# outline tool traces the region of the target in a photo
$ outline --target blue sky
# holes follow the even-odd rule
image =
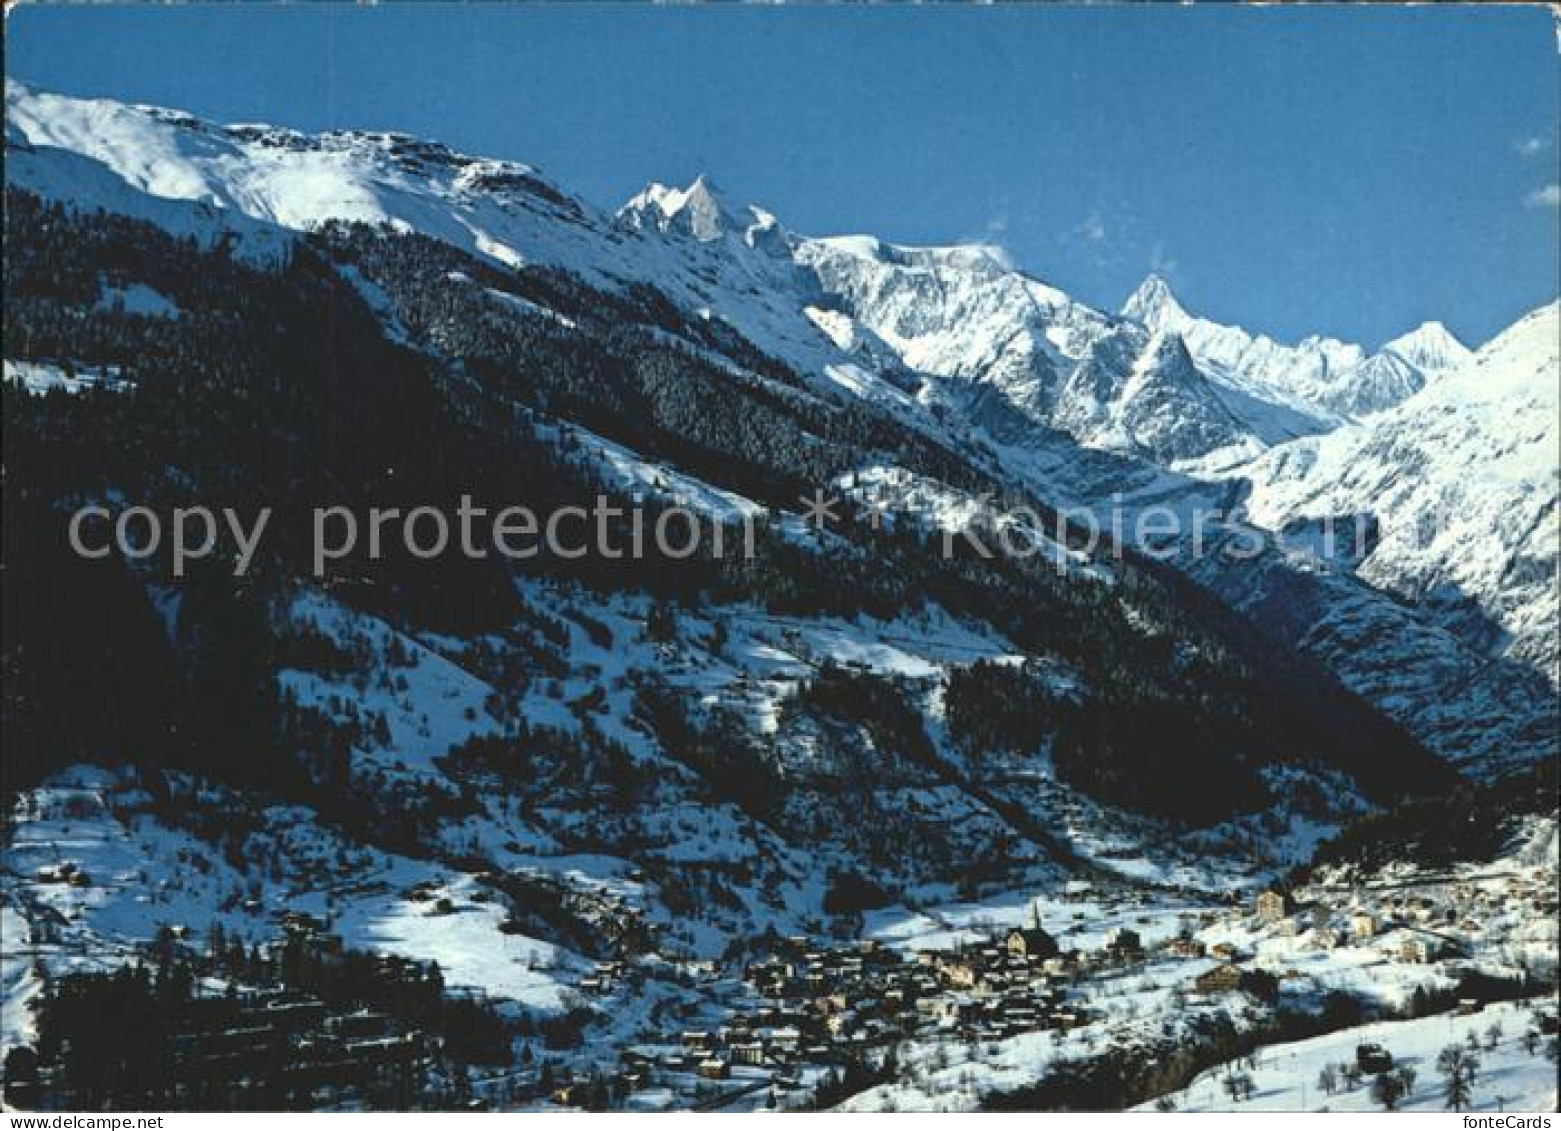
[[[390,128],[436,137],[462,150],[529,161],[597,204],[617,205],[650,179],[682,183],[706,171],[734,198],[764,204],[793,229],[812,234],[866,231],[907,244],[979,239],[1002,243],[1022,267],[1094,304],[1115,307],[1152,267],[1167,275],[1190,309],[1289,339],[1320,331],[1376,344],[1427,318],[1440,318],[1473,345],[1558,293],[1558,42],[1554,18],[1541,8],[1181,8],[1005,9],[457,7],[21,8],[8,16],[8,72],[52,89],[173,105],[220,120],[268,121],[311,130],[336,126]]]

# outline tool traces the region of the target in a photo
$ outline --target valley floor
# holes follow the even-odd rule
[[[1436,1054],[1474,1032],[1483,1065],[1474,1100],[1481,1111],[1554,1106],[1555,1079],[1544,1036],[1531,1053],[1523,1036],[1542,1022],[1529,1005],[1491,1000],[1467,1017],[1451,1009],[1470,984],[1551,985],[1558,952],[1554,914],[1543,912],[1555,884],[1555,820],[1534,819],[1500,861],[1433,871],[1402,864],[1368,875],[1322,869],[1298,911],[1278,920],[1255,913],[1250,901],[1110,879],[1053,881],[962,900],[950,895],[868,914],[852,932],[749,939],[740,952],[713,959],[666,948],[603,964],[560,939],[544,940],[505,921],[511,895],[490,876],[337,841],[300,811],[276,806],[261,815],[241,868],[212,842],[153,818],[126,779],[82,768],[24,796],[12,826],[0,899],[0,1040],[8,1047],[36,1041],[35,1010],[48,978],[142,962],[159,927],[185,927],[193,955],[215,920],[257,944],[272,946],[289,914],[312,911],[351,949],[438,961],[449,984],[533,1019],[584,1010],[578,1042],[535,1049],[518,1067],[472,1072],[473,1092],[494,1108],[578,1106],[568,1081],[610,1079],[619,1090],[612,1105],[642,1110],[791,1107],[818,1104],[817,1089],[845,1066],[894,1062],[887,1078],[867,1077],[824,1094],[848,1110],[973,1110],[1112,1057],[1159,1058],[1206,1047],[1212,1032],[1238,1043],[1272,1031],[1280,1011],[1318,1017],[1331,995],[1347,995],[1373,1016],[1402,1015],[1429,993],[1436,1016],[1363,1025],[1337,1019],[1338,1031],[1258,1051],[1252,1097],[1235,1106],[1222,1090],[1227,1068],[1210,1068],[1170,1098],[1180,1109],[1365,1110],[1373,1106],[1367,1086],[1323,1096],[1316,1086],[1322,1065],[1352,1060],[1357,1043],[1376,1040],[1419,1075],[1408,1106],[1440,1109]],[[1009,933],[1040,919],[1062,952],[1055,963],[1013,957]],[[1204,984],[1225,963],[1273,976],[1270,993]],[[631,875],[593,880],[606,908],[635,905],[644,894]],[[531,866],[582,879],[614,862],[590,857],[535,857]],[[315,861],[307,887],[287,877],[303,856]],[[1446,951],[1420,953],[1421,940],[1450,944]],[[1486,1050],[1490,1026],[1503,1030]]]

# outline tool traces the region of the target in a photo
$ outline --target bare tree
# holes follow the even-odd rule
[[[1387,1111],[1396,1111],[1407,1091],[1399,1073],[1383,1072],[1375,1077],[1371,1086],[1371,1098]]]
[[[1437,1070],[1444,1077],[1446,1106],[1455,1112],[1463,1110],[1472,1101],[1472,1090],[1479,1071],[1479,1061],[1473,1052],[1462,1046],[1450,1045],[1443,1049],[1437,1060]]]

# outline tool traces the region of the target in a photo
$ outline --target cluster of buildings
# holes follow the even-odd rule
[[[1306,948],[1327,952],[1343,947],[1370,948],[1388,961],[1423,965],[1471,955],[1495,934],[1504,916],[1531,922],[1537,915],[1553,922],[1558,910],[1554,873],[1538,867],[1526,871],[1459,881],[1429,880],[1369,888],[1319,885],[1294,895],[1274,888],[1257,894],[1248,912],[1257,925]],[[1230,942],[1208,945],[1188,934],[1165,943],[1160,952],[1184,959],[1213,958],[1218,963],[1195,976],[1193,987],[1200,994],[1246,991],[1262,996],[1271,992],[1274,974],[1242,961],[1245,956]]]
[[[1368,889],[1318,887],[1308,891],[1303,905],[1276,891],[1261,892],[1253,907],[1258,921],[1317,950],[1329,951],[1342,946],[1372,947],[1391,960],[1410,963],[1428,963],[1467,954],[1503,915],[1553,920],[1559,908],[1553,879],[1536,868],[1532,874],[1512,874],[1491,885],[1471,882],[1409,884]]]
[[[1078,1007],[1069,1003],[1065,983],[1097,957],[1062,952],[1051,934],[1035,924],[952,950],[924,951],[909,957],[870,941],[839,947],[817,946],[805,938],[790,938],[777,953],[749,966],[747,980],[775,1012],[820,1039],[815,1053],[872,1047],[932,1029],[951,1032],[968,1039],[997,1039],[1022,1032],[1075,1026],[1083,1020]],[[1107,946],[1109,952],[1125,958],[1139,949],[1136,936],[1126,932]]]
[[[783,1086],[801,1065],[835,1065],[916,1035],[943,1032],[968,1040],[997,1040],[1024,1032],[1072,1028],[1088,1019],[1066,985],[1083,972],[1103,965],[1141,960],[1145,952],[1136,932],[1115,930],[1098,952],[1062,952],[1053,936],[1035,923],[956,949],[905,954],[871,940],[829,945],[800,935],[782,941],[774,952],[749,964],[743,978],[753,995],[717,1029],[681,1032],[660,1055],[630,1053],[624,1057],[632,1078],[656,1069],[722,1081],[741,1067],[770,1068]]]
[[[34,882],[41,884],[65,884],[73,887],[84,888],[93,886],[89,874],[73,862],[66,861],[53,865],[38,866],[34,874]]]

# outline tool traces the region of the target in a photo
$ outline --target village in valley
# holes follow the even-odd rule
[[[1055,934],[1043,924],[1037,900],[1025,920],[1002,929],[971,928],[958,946],[899,950],[873,939],[832,945],[802,937],[787,938],[743,970],[740,1001],[714,1028],[685,1030],[626,1055],[636,1087],[659,1075],[665,1085],[691,1073],[705,1081],[737,1081],[729,1092],[736,1100],[768,1076],[767,1100],[808,1079],[839,1087],[844,1065],[880,1065],[879,1077],[850,1106],[896,1106],[897,1073],[924,1069],[929,1082],[942,1072],[972,1099],[980,1094],[979,1071],[1045,1036],[1059,1065],[1124,1048],[1155,1049],[1163,1032],[1190,1041],[1186,1022],[1201,1016],[1246,1017],[1259,1032],[1283,1005],[1318,1009],[1318,1028],[1374,1017],[1474,1016],[1499,999],[1534,999],[1539,1003],[1530,1026],[1547,1040],[1555,1038],[1555,867],[1538,866],[1490,874],[1358,886],[1324,882],[1288,893],[1269,887],[1244,904],[1166,912],[1136,893],[1103,932],[1069,917]],[[907,1106],[919,1110],[939,1093],[932,1087]],[[1539,1079],[1554,1075],[1553,1061],[1536,1061]],[[1549,932],[1530,937],[1523,924],[1545,923]],[[1348,1000],[1361,1012],[1327,1017]],[[709,1103],[718,1095],[708,1084],[693,1087]],[[1377,1061],[1384,1072],[1394,1064],[1388,1051]]]
[[[1234,1104],[1251,1095],[1252,1068],[1292,1042],[1339,1038],[1354,1052],[1326,1068],[1343,1095],[1367,1096],[1377,1075],[1410,1083],[1394,1105],[1441,1096],[1431,1064],[1405,1069],[1405,1051],[1377,1034],[1434,1019],[1458,1040],[1498,1014],[1485,1056],[1505,1043],[1521,1082],[1470,1096],[1474,1107],[1554,1096],[1556,905],[1554,854],[1440,871],[1323,869],[1307,884],[1222,903],[1112,882],[1071,881],[1060,895],[908,913],[872,912],[857,938],[767,934],[721,960],[667,956],[651,930],[624,931],[618,902],[606,901],[600,959],[576,969],[560,1015],[527,1021],[479,988],[448,984],[437,963],[355,950],[328,913],[247,908],[274,923],[268,938],[167,924],[111,977],[63,974],[36,991],[39,1044],[7,1055],[5,1084],[10,1103],[51,1109],[88,1103],[52,1030],[67,1026],[71,1009],[102,1008],[104,984],[174,1002],[166,1096],[186,1106],[214,1098],[239,1106],[383,1102],[483,1108],[879,1109],[989,1106],[1017,1088],[1043,1086],[1066,1107],[1069,1076],[1105,1073],[1131,1102],[1175,1105],[1171,1090],[1198,1078]],[[69,861],[37,868],[26,887],[35,921],[53,899],[89,896],[96,880]],[[401,896],[429,917],[459,914],[448,888],[424,880]],[[499,876],[489,889],[466,889],[476,903],[505,898]],[[1304,1107],[1307,1084],[1285,1102]],[[1128,1069],[1128,1060],[1166,1070]],[[1313,1086],[1313,1107],[1329,1098]]]

